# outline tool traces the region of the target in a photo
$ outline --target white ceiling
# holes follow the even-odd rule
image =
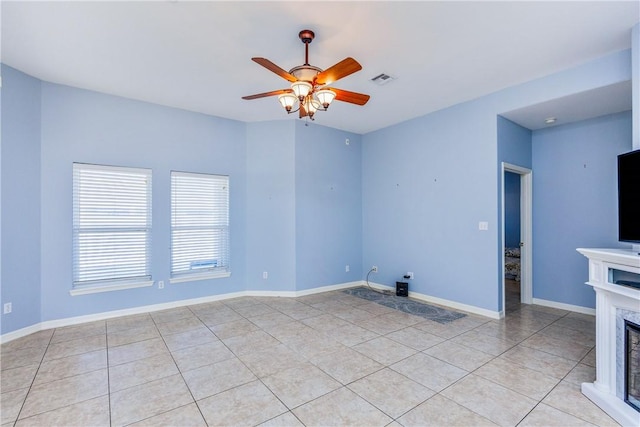
[[[249,60],[255,56],[265,57],[287,70],[304,62],[304,46],[297,37],[300,30],[310,28],[317,34],[310,47],[310,64],[325,69],[350,55],[360,62],[364,69],[339,81],[333,86],[372,95],[364,108],[336,101],[327,112],[318,113],[316,123],[358,133],[365,133],[562,70],[631,46],[631,27],[640,20],[640,1],[563,2],[542,1],[478,2],[445,1],[437,2],[319,2],[299,1],[277,2],[192,2],[184,1],[40,2],[3,0],[2,5],[2,62],[39,79],[242,121],[278,120],[286,116],[275,97],[246,101],[241,96],[288,87],[288,82]],[[398,79],[380,87],[369,80],[382,72]],[[614,96],[603,90],[599,97]],[[560,118],[561,111],[552,113]]]

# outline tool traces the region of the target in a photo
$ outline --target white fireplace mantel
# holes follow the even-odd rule
[[[582,383],[582,393],[595,403],[623,426],[640,426],[640,413],[626,403],[616,393],[618,379],[616,357],[616,353],[618,345],[616,333],[616,322],[618,310],[622,310],[640,313],[640,289],[621,285],[613,283],[612,275],[616,272],[630,273],[634,275],[640,275],[640,254],[636,251],[617,249],[586,249],[580,248],[576,250],[589,259],[589,280],[586,284],[592,286],[596,293],[596,379],[594,383]]]

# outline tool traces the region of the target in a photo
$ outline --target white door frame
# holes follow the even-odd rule
[[[502,242],[502,263],[504,268],[505,232],[505,172],[517,173],[520,177],[520,212],[521,234],[521,279],[520,283],[521,291],[521,303],[528,304],[532,304],[533,299],[532,294],[532,170],[504,162],[502,162],[501,188]],[[502,313],[506,312],[505,299],[505,280],[503,271],[501,275],[502,297]]]

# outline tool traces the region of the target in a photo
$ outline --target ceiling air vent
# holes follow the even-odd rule
[[[372,82],[378,85],[384,85],[396,79],[393,77],[384,73],[382,73],[370,79]]]

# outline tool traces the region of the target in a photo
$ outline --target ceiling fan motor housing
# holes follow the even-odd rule
[[[309,65],[301,65],[293,68],[288,72],[299,80],[306,81],[313,84],[316,75],[323,71],[321,68]]]

